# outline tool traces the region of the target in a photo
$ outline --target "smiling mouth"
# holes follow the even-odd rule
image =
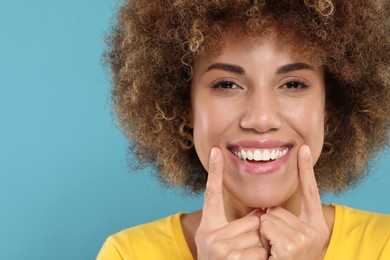
[[[273,161],[281,158],[286,155],[289,150],[289,148],[283,147],[279,148],[271,149],[250,149],[236,148],[230,149],[231,153],[232,153],[238,158],[244,161],[245,161],[254,162],[252,161],[260,162],[264,162]]]

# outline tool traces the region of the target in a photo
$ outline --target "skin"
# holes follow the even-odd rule
[[[265,38],[236,39],[228,37],[220,54],[216,57],[202,56],[196,61],[191,89],[191,127],[193,128],[195,149],[204,167],[208,170],[209,176],[205,194],[203,211],[186,215],[182,220],[183,231],[194,258],[203,259],[321,259],[326,250],[330,235],[334,214],[333,209],[322,205],[314,176],[313,167],[320,155],[323,143],[324,123],[326,117],[324,75],[322,67],[315,66],[311,61],[297,55],[289,48],[278,43],[276,36]],[[288,150],[287,154],[273,162],[259,163],[245,162],[233,155],[232,150],[265,149]]]

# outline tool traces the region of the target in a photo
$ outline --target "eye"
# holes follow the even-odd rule
[[[295,80],[288,82],[281,86],[285,88],[294,90],[295,89],[303,89],[308,87],[308,84],[305,83],[301,81]]]
[[[230,81],[219,81],[212,85],[212,88],[215,89],[236,89],[241,88],[238,85]]]

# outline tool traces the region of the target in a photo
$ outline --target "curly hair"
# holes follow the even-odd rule
[[[325,133],[324,150],[315,166],[316,177],[321,192],[340,192],[356,184],[366,175],[369,162],[387,143],[390,123],[390,44],[389,28],[390,6],[389,1],[357,0],[353,1],[331,0],[272,1],[268,0],[164,0],[158,1],[136,0],[126,0],[119,8],[117,20],[110,33],[108,50],[106,56],[112,72],[112,99],[119,126],[131,141],[130,148],[142,165],[153,164],[162,183],[169,185],[185,187],[188,191],[196,193],[203,190],[208,174],[199,161],[192,143],[192,131],[188,126],[188,116],[190,109],[189,91],[194,61],[202,53],[217,53],[223,45],[223,39],[233,30],[242,37],[258,36],[269,32],[270,28],[277,33],[279,40],[290,45],[301,54],[316,58],[325,68],[325,79],[327,95],[326,109],[329,115]]]

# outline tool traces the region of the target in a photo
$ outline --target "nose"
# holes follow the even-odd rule
[[[240,123],[241,128],[246,129],[252,129],[260,133],[264,133],[268,131],[277,129],[281,127],[282,123],[280,115],[279,106],[277,99],[275,95],[272,90],[267,90],[265,91],[255,91],[249,94],[245,100],[244,110],[241,118]]]

